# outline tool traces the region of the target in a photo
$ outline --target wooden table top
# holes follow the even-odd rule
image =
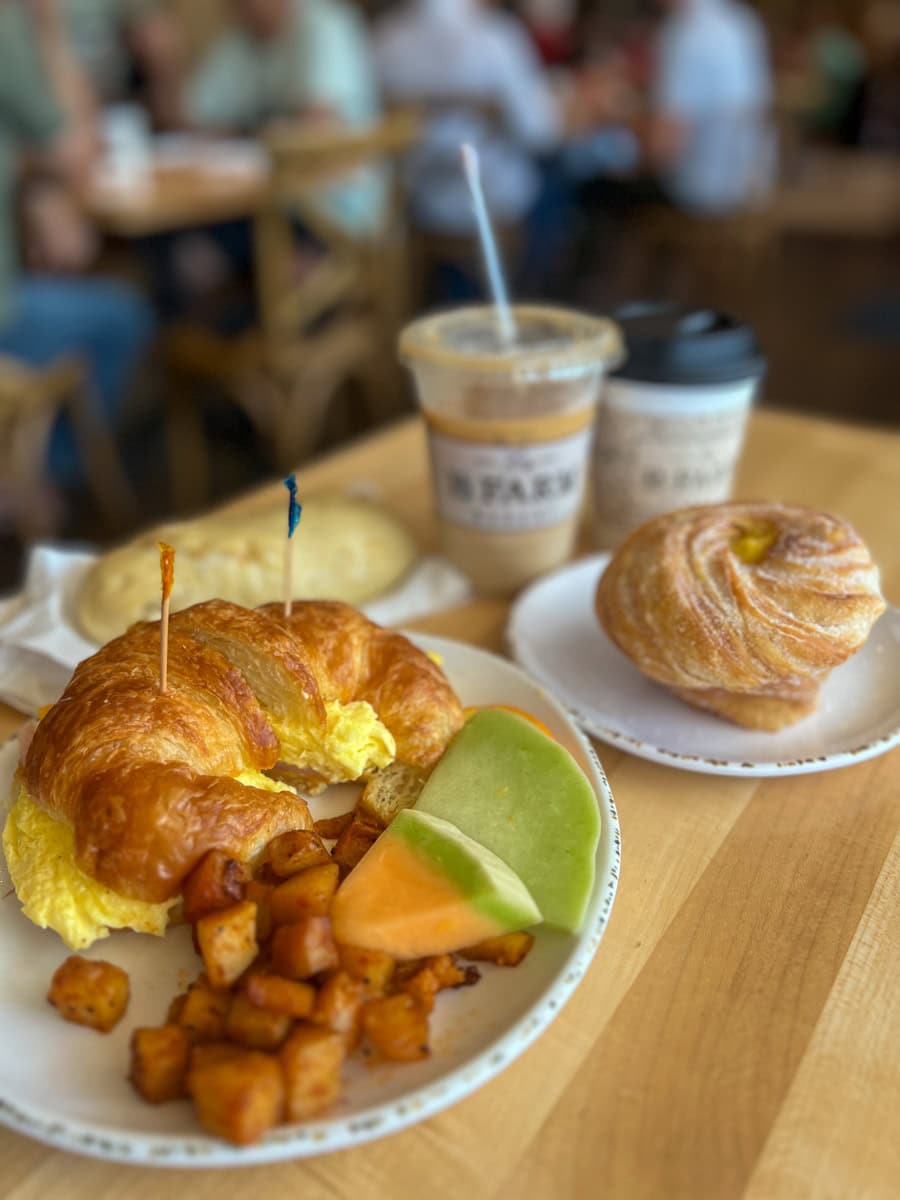
[[[186,166],[158,166],[153,168],[145,185],[132,189],[114,187],[97,182],[88,191],[86,206],[88,213],[101,231],[115,237],[134,238],[251,217],[259,208],[267,193],[267,175],[265,171],[217,171],[201,165],[193,167]]]
[[[895,1128],[900,1096],[896,1051],[900,1037],[900,752],[827,774],[759,780],[700,776],[659,766],[599,745],[622,819],[622,879],[606,937],[586,978],[550,1029],[504,1073],[454,1108],[394,1137],[319,1159],[229,1172],[162,1172],[75,1158],[0,1129],[0,1189],[7,1200],[150,1200],[185,1186],[192,1200],[301,1194],[307,1200],[384,1200],[412,1196],[542,1200],[601,1196],[626,1200],[795,1200],[826,1197],[894,1200],[900,1190],[900,1145]],[[882,564],[887,597],[900,604],[900,544],[895,523],[900,489],[900,435],[762,411],[752,421],[738,489],[740,496],[779,498],[837,511],[855,523]],[[434,532],[428,510],[424,440],[418,423],[407,422],[304,470],[306,492],[368,482],[429,546]],[[502,651],[507,605],[498,601],[479,601],[421,623],[420,627]],[[271,499],[279,484],[237,504],[246,509]],[[0,733],[14,726],[10,711],[0,716]]]

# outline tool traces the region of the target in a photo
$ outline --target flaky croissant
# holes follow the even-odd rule
[[[666,686],[688,702],[744,726],[772,732],[813,712],[824,676],[860,649],[885,605],[879,589],[879,573],[861,539],[846,522],[824,513],[777,503],[734,503],[690,508],[658,517],[639,528],[620,547],[599,581],[595,608],[607,634],[644,674]]]
[[[30,796],[44,811],[74,828],[77,865],[119,894],[155,903],[178,895],[183,879],[207,850],[217,847],[250,861],[279,833],[311,825],[307,803],[292,791],[273,791],[240,783],[235,775],[272,769],[286,754],[276,729],[292,729],[308,756],[306,764],[330,782],[329,723],[338,708],[367,700],[409,761],[430,767],[463,720],[461,705],[440,670],[405,638],[382,630],[348,606],[314,602],[296,606],[295,617],[286,623],[277,605],[268,611],[250,610],[215,600],[172,616],[166,694],[158,692],[159,623],[138,624],[78,666],[62,697],[38,724],[24,763],[24,782]]]

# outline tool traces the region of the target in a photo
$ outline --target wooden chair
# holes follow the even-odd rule
[[[199,326],[176,327],[166,338],[167,361],[177,385],[170,392],[168,429],[175,505],[182,510],[204,503],[209,487],[208,453],[195,395],[196,382],[214,383],[249,416],[278,471],[290,469],[315,451],[333,397],[343,382],[353,378],[360,384],[372,419],[383,419],[402,390],[395,346],[396,334],[406,312],[407,250],[397,161],[415,140],[418,125],[410,114],[397,114],[368,130],[321,128],[280,130],[267,137],[272,166],[267,200],[254,219],[255,271],[258,324],[247,333],[231,339]],[[354,235],[333,219],[323,201],[330,187],[368,166],[385,172],[388,192],[383,223],[372,237]],[[313,236],[321,252],[311,270],[297,278],[296,222]]]
[[[662,205],[649,207],[640,215],[639,232],[645,275],[637,284],[629,280],[631,295],[666,292],[673,299],[698,301],[724,290],[728,296],[736,295],[739,303],[752,294],[778,246],[778,231],[773,216],[774,174],[777,161],[777,131],[770,118],[769,129],[772,143],[770,166],[760,154],[758,179],[749,182],[746,202],[741,208],[719,215],[699,215]],[[755,135],[756,118],[751,118]]]
[[[24,542],[57,534],[63,513],[48,498],[47,452],[54,423],[64,410],[68,412],[89,485],[105,523],[114,530],[124,528],[136,519],[137,505],[108,428],[96,412],[83,365],[78,359],[68,358],[42,369],[31,368],[11,358],[1,357],[0,364],[0,508]]]
[[[741,299],[753,293],[777,247],[777,232],[769,206],[762,205],[724,216],[697,216],[661,206],[651,206],[641,214],[639,225],[642,264],[639,278],[622,285],[633,295],[665,293],[676,299],[695,301],[711,293],[737,294]]]

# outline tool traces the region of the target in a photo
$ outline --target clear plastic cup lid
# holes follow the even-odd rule
[[[624,360],[623,340],[618,326],[610,320],[560,308],[521,305],[513,308],[517,329],[516,340],[510,344],[504,340],[495,308],[491,306],[472,306],[424,317],[412,323],[401,334],[399,348],[401,360],[411,367],[427,366],[473,375],[493,376],[500,374],[517,378],[578,376],[592,371],[613,369]]]

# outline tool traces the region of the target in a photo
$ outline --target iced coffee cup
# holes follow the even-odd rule
[[[607,370],[621,360],[621,338],[613,322],[566,310],[520,305],[514,309],[517,335],[513,344],[505,345],[494,308],[475,306],[420,319],[407,327],[400,338],[400,356],[412,371],[428,431],[434,493],[443,551],[485,594],[507,594],[567,560],[574,547],[584,495],[598,395]]]
[[[615,316],[621,327],[627,351],[626,363],[608,379],[599,405],[593,460],[593,527],[595,544],[601,549],[613,549],[636,527],[656,515],[691,505],[722,502],[729,499],[751,407],[766,365],[752,329],[731,317],[709,310],[687,310],[664,304],[640,304],[619,310]]]

